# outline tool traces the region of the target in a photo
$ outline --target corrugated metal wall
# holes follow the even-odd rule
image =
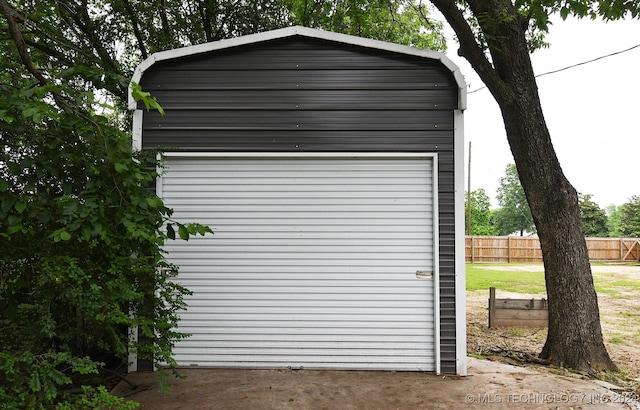
[[[437,60],[303,37],[295,36],[157,63],[145,71],[140,82],[144,89],[152,92],[167,113],[162,117],[154,111],[144,112],[142,146],[147,149],[162,146],[189,151],[274,152],[438,152],[438,157],[441,335],[441,372],[456,373],[454,188],[454,111],[458,105],[458,88],[451,72]]]

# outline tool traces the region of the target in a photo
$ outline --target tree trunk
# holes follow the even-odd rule
[[[582,229],[577,192],[565,177],[555,154],[537,96],[537,89],[528,87],[519,100],[514,104],[500,103],[509,142],[537,229],[542,250],[549,307],[549,327],[547,339],[540,356],[576,370],[591,372],[615,368],[604,346],[601,330],[597,297],[594,286],[586,243]]]
[[[477,19],[491,57],[490,63],[467,20],[453,0],[432,0],[433,4],[440,10],[456,32],[460,45],[459,53],[469,61],[495,98],[501,110],[508,140],[539,236],[544,263],[549,313],[549,326],[547,339],[540,356],[578,371],[592,372],[617,369],[605,348],[601,330],[597,297],[594,286],[586,243],[582,229],[577,193],[565,176],[555,153],[543,113],[526,40],[526,29],[529,22],[515,10],[511,2],[503,0],[467,0],[468,7]]]

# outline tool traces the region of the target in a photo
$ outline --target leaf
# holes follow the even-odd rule
[[[64,228],[60,228],[52,233],[51,235],[53,238],[54,242],[65,241],[69,241],[67,240],[71,239],[71,234]]]
[[[11,115],[7,114],[7,110],[0,110],[0,120],[2,120],[9,124],[13,122],[16,119]]]
[[[175,231],[172,225],[170,224],[168,225],[167,226],[167,237],[170,239],[175,240],[176,236]]]
[[[7,218],[7,221],[10,226],[19,225],[21,225],[22,221],[22,217],[18,215],[13,214],[9,214]]]
[[[123,173],[127,171],[128,170],[128,166],[125,164],[119,162],[115,162],[117,163],[114,163],[114,167],[117,173]]]
[[[40,211],[38,214],[38,218],[39,222],[44,223],[46,223],[50,221],[52,217],[51,218],[51,214],[49,211],[43,210],[45,211]]]
[[[4,215],[5,214],[8,213],[13,206],[15,202],[15,198],[13,197],[7,197],[9,198],[4,198],[0,203],[0,209]]]
[[[27,205],[25,202],[17,202],[14,204],[14,208],[19,212],[17,213],[21,213],[26,209]]]
[[[189,233],[187,227],[181,224],[179,224],[179,231],[178,229],[179,236],[181,239],[187,241],[189,238]]]
[[[36,96],[40,98],[42,98],[46,95],[48,91],[46,87],[35,87],[34,90]]]
[[[158,110],[161,115],[164,115],[164,111],[158,102],[156,98],[151,96],[149,92],[142,91],[140,84],[132,83],[131,87],[132,91],[132,96],[135,101],[142,101],[147,109],[154,108]]]
[[[152,208],[159,208],[163,206],[163,202],[160,198],[156,197],[150,197],[146,199],[146,201],[147,205]]]
[[[22,230],[23,230],[23,228],[22,224],[16,224],[8,227],[6,231],[7,234],[10,235],[14,233],[16,233]]]
[[[213,230],[208,226],[207,225],[197,224],[197,227],[198,233],[204,236],[207,232],[208,233],[214,234]]]
[[[29,108],[25,108],[22,112],[22,115],[27,118],[32,117],[37,113],[39,112],[39,108],[37,107],[27,107]]]

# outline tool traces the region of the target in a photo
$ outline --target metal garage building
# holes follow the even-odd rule
[[[459,70],[441,53],[300,27],[290,28],[153,54],[137,68],[133,80],[158,98],[167,115],[148,112],[130,102],[134,115],[134,144],[137,149],[166,147],[166,170],[155,188],[178,220],[202,222],[214,228],[215,235],[167,244],[168,260],[181,268],[176,280],[194,292],[181,316],[181,330],[194,335],[174,346],[176,361],[182,366],[268,368],[387,369],[466,374],[463,217],[463,133],[462,112],[465,107],[465,85]]]

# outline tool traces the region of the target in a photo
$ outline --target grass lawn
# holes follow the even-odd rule
[[[487,290],[491,287],[501,290],[512,292],[528,294],[546,294],[546,288],[544,278],[544,272],[541,264],[508,264],[466,264],[466,291]],[[621,273],[617,270],[620,265],[608,265],[600,263],[593,263],[593,275],[595,287],[598,294],[605,294],[615,297],[623,297],[630,292],[640,292],[640,280]]]
[[[544,273],[540,268],[530,264],[525,265],[513,264],[466,264],[466,291],[487,290],[491,287],[501,290],[520,293],[531,294],[546,294],[546,290],[544,278]],[[527,266],[536,268],[531,270],[526,270]]]

